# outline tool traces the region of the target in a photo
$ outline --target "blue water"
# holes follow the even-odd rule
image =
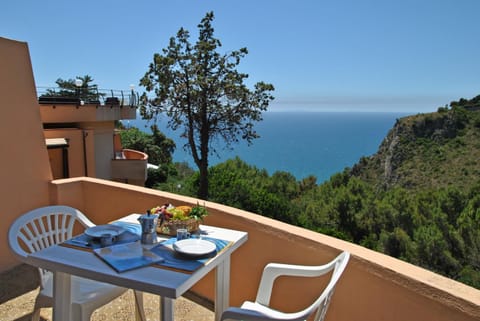
[[[249,164],[267,170],[270,175],[279,170],[292,173],[298,180],[310,175],[315,175],[318,183],[329,179],[331,175],[342,171],[346,167],[350,167],[357,163],[362,156],[370,156],[376,152],[380,144],[397,119],[407,114],[401,113],[376,113],[314,112],[266,112],[262,122],[257,123],[255,127],[260,137],[249,146],[244,142],[235,145],[233,150],[225,150],[220,143],[216,144],[219,157],[211,155],[209,161],[210,166],[214,165],[237,156]],[[160,121],[158,125],[165,135],[175,141],[177,148],[173,156],[175,162],[188,162],[192,168],[196,169],[190,155],[181,148],[185,141],[176,133],[166,128],[166,121]],[[146,122],[138,119],[124,122],[125,126],[135,126],[142,130],[150,132],[145,126]]]

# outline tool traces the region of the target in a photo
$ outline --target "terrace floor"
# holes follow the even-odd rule
[[[30,320],[33,309],[35,298],[39,290],[37,285],[38,275],[36,268],[23,264],[13,269],[0,274],[0,320],[5,321],[25,321]],[[133,291],[129,291],[120,297],[94,312],[91,319],[93,321],[107,321],[120,320],[124,321],[135,320],[134,309],[134,298]],[[214,320],[214,314],[211,310],[204,307],[185,297],[181,297],[175,301],[175,321],[210,321]],[[149,321],[159,320],[159,300],[158,296],[144,293],[144,307],[147,318]],[[41,310],[41,320],[52,320],[52,308],[46,308]]]

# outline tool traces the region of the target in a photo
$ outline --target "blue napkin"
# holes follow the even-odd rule
[[[132,223],[119,221],[117,221],[110,223],[113,225],[119,226],[132,233],[136,234],[140,236],[142,233],[142,228],[140,224],[136,223]]]
[[[223,240],[205,237],[202,237],[202,239],[212,242],[216,245],[216,250],[213,252],[207,255],[199,257],[190,257],[182,255],[173,250],[171,246],[177,241],[176,236],[167,240],[152,248],[150,251],[162,257],[164,261],[155,264],[164,267],[172,268],[188,272],[192,272],[196,270],[202,266],[211,258],[216,256],[218,252],[222,250],[232,242]]]
[[[150,265],[156,262],[161,262],[163,258],[144,248],[140,241],[124,244],[118,244],[98,249],[94,249],[93,252],[118,272],[122,272],[146,266]]]

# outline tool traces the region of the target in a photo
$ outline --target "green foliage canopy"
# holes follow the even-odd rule
[[[124,148],[136,150],[146,153],[149,157],[148,162],[160,167],[157,169],[148,169],[147,182],[144,184],[148,187],[154,187],[157,183],[165,182],[170,175],[177,174],[172,163],[172,155],[176,147],[174,141],[168,138],[160,131],[156,125],[151,126],[152,133],[151,135],[141,131],[137,128],[133,127],[128,129],[124,129],[120,131],[121,140]]]
[[[172,139],[168,138],[160,131],[156,125],[151,125],[152,135],[146,133],[141,131],[137,128],[133,127],[125,130],[121,130],[120,133],[122,144],[124,148],[138,150],[148,154],[149,158],[149,163],[156,165],[167,164],[172,163],[172,155],[176,147],[175,143]]]

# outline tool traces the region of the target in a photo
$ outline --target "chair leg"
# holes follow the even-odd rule
[[[134,289],[135,303],[135,320],[138,321],[146,321],[146,318],[144,310],[143,297],[143,292],[135,290]]]
[[[35,308],[35,309],[32,314],[31,321],[38,321],[40,320],[40,316],[41,308]]]

